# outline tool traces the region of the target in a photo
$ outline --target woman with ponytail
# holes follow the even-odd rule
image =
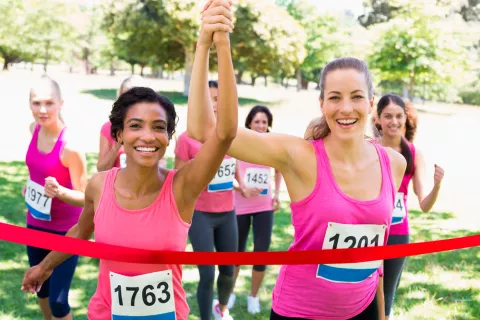
[[[414,106],[409,102],[405,103],[402,98],[394,94],[387,94],[378,101],[376,113],[373,121],[378,137],[378,142],[385,147],[389,147],[401,153],[407,161],[407,167],[400,187],[396,195],[389,237],[387,245],[404,244],[409,243],[408,211],[406,207],[409,183],[413,179],[413,189],[418,199],[421,210],[426,213],[431,210],[437,199],[444,174],[444,170],[435,164],[434,183],[433,190],[427,195],[424,190],[425,178],[425,165],[423,156],[413,144],[417,128],[417,115]],[[405,263],[406,258],[384,260],[384,281],[385,311],[386,319],[389,318],[396,290],[398,286]]]

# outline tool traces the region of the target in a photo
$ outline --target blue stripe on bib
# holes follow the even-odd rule
[[[117,315],[113,314],[112,316],[112,320],[175,320],[176,318],[175,312],[170,312],[166,313],[157,315],[141,316],[133,316]]]
[[[30,206],[27,202],[26,204],[28,208],[29,210],[29,211],[34,218],[37,219],[47,221],[51,221],[51,215],[46,214],[39,211]]]
[[[403,219],[402,217],[392,217],[392,221],[391,223],[392,225],[401,223]]]
[[[232,190],[233,188],[233,181],[228,181],[230,182],[226,182],[217,184],[212,184],[208,186],[208,191],[223,191]]]
[[[336,282],[357,283],[362,281],[366,279],[378,269],[354,269],[334,267],[329,265],[319,265],[317,272],[317,276],[328,280]]]

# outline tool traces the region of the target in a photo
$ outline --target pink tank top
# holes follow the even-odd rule
[[[410,182],[414,175],[415,171],[415,149],[414,145],[409,142],[407,142],[412,154],[413,168],[412,172],[409,174],[405,173],[395,199],[395,206],[392,219],[392,224],[390,230],[390,235],[408,235],[409,233],[408,213],[407,202],[408,191]]]
[[[322,140],[312,141],[316,151],[317,165],[317,183],[312,193],[304,200],[291,204],[292,223],[295,231],[293,243],[288,251],[314,250],[373,246],[386,244],[391,220],[395,191],[388,155],[382,147],[373,143],[377,150],[382,172],[382,183],[380,195],[376,199],[365,201],[352,199],[342,192],[335,181]],[[272,307],[277,314],[288,317],[329,320],[344,320],[360,314],[373,300],[376,294],[381,261],[364,263],[325,265],[288,265],[282,266],[274,289]]]
[[[29,172],[30,180],[42,186],[45,184],[45,178],[54,176],[60,185],[68,189],[73,189],[69,169],[62,164],[61,159],[61,155],[65,145],[64,135],[66,131],[66,127],[63,128],[52,150],[47,154],[39,151],[37,145],[38,136],[41,126],[36,125],[26,156],[26,162]],[[78,222],[82,208],[70,205],[56,198],[51,201],[50,221],[44,217],[29,210],[28,208],[26,222],[30,225],[36,227],[58,232],[65,232]]]
[[[271,178],[272,168],[266,166],[249,163],[237,160],[238,167],[236,169],[243,178],[245,185],[253,187],[264,188],[261,194],[255,197],[247,198],[243,197],[241,193],[235,190],[235,210],[237,215],[256,213],[260,212],[273,210],[272,196],[271,191]]]
[[[206,189],[202,192],[195,205],[195,210],[211,213],[218,213],[230,211],[234,210],[234,202],[233,183],[235,172],[235,160],[229,156],[226,156],[223,161],[215,177]],[[188,161],[196,156],[202,145],[202,143],[187,136],[186,131],[179,136],[176,144],[175,153],[176,156],[183,161]]]
[[[110,146],[112,147],[116,142],[110,135],[111,123],[112,122],[108,121],[102,126],[101,131],[101,135],[105,137],[108,141]],[[120,158],[123,153],[124,155],[124,150],[123,145],[119,150],[114,165],[114,167],[120,168]]]
[[[96,242],[135,248],[154,250],[185,251],[190,224],[184,222],[179,215],[173,193],[173,179],[176,171],[170,171],[167,176],[158,196],[152,204],[146,208],[137,210],[128,210],[121,207],[116,200],[114,190],[114,181],[120,168],[113,168],[106,173],[102,194],[94,219]],[[92,297],[88,307],[88,319],[93,320],[99,320],[112,319],[112,298],[118,299],[121,293],[124,306],[133,303],[141,304],[144,295],[148,302],[153,303],[155,299],[146,296],[152,291],[156,299],[166,299],[170,296],[162,291],[167,289],[167,285],[149,290],[141,286],[142,282],[134,280],[139,289],[136,300],[132,301],[133,291],[118,290],[113,298],[110,291],[114,289],[113,279],[111,288],[111,272],[128,277],[151,274],[160,271],[171,270],[175,311],[177,320],[186,320],[189,313],[189,307],[186,301],[186,296],[182,286],[182,266],[169,264],[142,264],[100,260],[97,290]],[[147,292],[142,295],[143,291]]]

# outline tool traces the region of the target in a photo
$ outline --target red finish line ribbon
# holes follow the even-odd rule
[[[34,230],[8,224],[0,223],[0,240],[52,250],[87,257],[123,262],[152,264],[212,265],[283,265],[306,264],[327,264],[350,263],[389,259],[461,249],[480,246],[480,234],[472,236],[425,242],[386,246],[350,249],[268,252],[195,252],[159,251],[132,248],[93,242]]]

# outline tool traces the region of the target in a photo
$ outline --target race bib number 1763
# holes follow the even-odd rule
[[[113,320],[175,320],[176,318],[172,277],[172,270],[167,270],[131,277],[125,276],[110,272],[110,281],[112,302],[111,307]]]

